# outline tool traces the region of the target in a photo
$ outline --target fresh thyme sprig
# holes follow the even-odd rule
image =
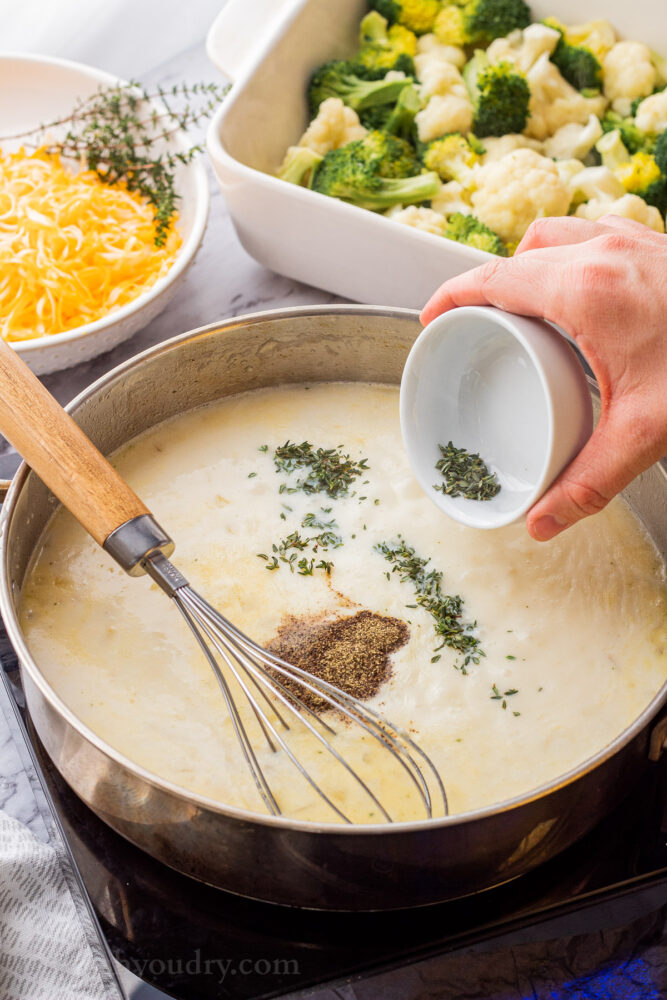
[[[227,90],[213,83],[177,84],[167,89],[159,87],[152,94],[134,81],[98,89],[91,97],[78,100],[70,114],[17,135],[1,137],[0,141],[35,136],[57,127],[68,125],[64,138],[48,142],[46,151],[81,161],[104,182],[110,184],[124,182],[129,190],[138,192],[152,205],[156,224],[155,245],[163,246],[170,227],[179,197],[174,188],[174,173],[178,165],[190,163],[203,148],[198,144],[177,152],[164,145],[177,133],[196,125],[213,114]],[[33,147],[44,144],[34,141],[25,144]]]
[[[445,479],[444,483],[434,484],[434,489],[453,497],[462,496],[467,499],[476,500],[489,500],[496,496],[501,488],[495,474],[491,472],[478,453],[469,453],[465,449],[455,447],[450,440],[446,446],[438,445],[442,456],[435,466]]]
[[[289,474],[299,469],[307,469],[307,475],[297,480],[294,487],[282,482],[279,491],[283,493],[293,493],[301,491],[307,494],[323,492],[333,499],[347,494],[350,487],[359,476],[368,469],[367,459],[362,459],[356,461],[342,451],[342,446],[328,449],[316,448],[309,442],[305,441],[299,445],[288,441],[284,445],[276,448],[274,452],[275,471]]]
[[[435,652],[447,645],[462,655],[462,661],[455,665],[466,675],[469,663],[478,664],[481,657],[485,656],[478,638],[472,634],[478,623],[463,621],[463,599],[458,595],[445,595],[442,590],[443,573],[439,571],[426,569],[431,558],[424,559],[416,555],[415,549],[407,545],[400,534],[398,543],[382,542],[375,547],[393,565],[392,572],[399,573],[401,582],[412,582],[415,592],[417,605],[422,607],[433,616],[435,633],[443,639]],[[436,655],[431,661],[436,663],[440,656]]]

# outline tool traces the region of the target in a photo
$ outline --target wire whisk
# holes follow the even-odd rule
[[[392,816],[367,782],[340,753],[330,740],[337,735],[335,728],[293,691],[293,685],[315,694],[348,723],[357,725],[383,748],[403,770],[416,790],[427,817],[448,812],[447,796],[441,777],[429,757],[406,732],[360,701],[331,684],[284,660],[256,644],[191,588],[187,580],[163,554],[157,554],[145,560],[144,567],[153,580],[172,598],[189,627],[217,680],[246,763],[265,806],[272,815],[281,815],[282,811],[263,770],[225,673],[225,668],[244,694],[271,751],[282,751],[319,798],[345,823],[353,823],[315,779],[287,742],[283,733],[290,730],[290,715],[296,718],[344,770],[387,822],[392,822]],[[290,680],[290,689],[282,680]]]

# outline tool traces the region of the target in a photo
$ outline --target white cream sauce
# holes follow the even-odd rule
[[[620,500],[546,545],[532,541],[522,523],[487,533],[448,520],[425,497],[411,473],[400,439],[397,388],[362,384],[327,384],[265,390],[241,395],[162,424],[121,450],[114,463],[176,541],[175,563],[206,598],[259,643],[268,643],[288,614],[350,614],[365,608],[410,622],[410,641],[393,655],[393,674],[370,704],[410,732],[437,765],[447,789],[451,813],[484,806],[524,793],[566,772],[606,746],[641,713],[666,679],[667,603],[663,566],[637,521]],[[264,808],[243,763],[217,684],[175,608],[148,578],[128,578],[64,510],[51,521],[24,589],[21,618],[29,646],[46,679],[81,721],[114,747],[158,776],[224,803],[260,811]],[[430,614],[414,605],[414,592],[373,547],[383,541],[395,541],[399,533],[444,576],[444,591],[464,597],[466,619],[474,621],[486,657],[465,675],[455,668],[457,655],[445,647],[438,662],[430,662],[437,642]],[[369,471],[346,498],[278,492],[286,477],[274,470],[273,449],[288,439],[325,447],[343,446],[353,459],[367,458]],[[321,555],[335,564],[330,578],[321,569],[306,577],[283,568],[271,573],[258,555],[296,529],[308,511],[335,522],[345,544]],[[338,744],[364,770],[395,819],[422,815],[403,778],[354,729],[339,725]],[[281,754],[266,752],[258,734],[260,757],[284,810],[302,819],[334,820]],[[350,789],[307,734],[295,732],[292,743],[335,797],[358,820],[380,820],[374,807]],[[500,692],[518,689],[503,701],[492,698],[494,684]]]

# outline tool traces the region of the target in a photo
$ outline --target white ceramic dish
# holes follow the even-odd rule
[[[593,408],[584,370],[568,342],[546,323],[529,317],[512,315],[491,307],[462,307],[439,316],[423,330],[410,351],[401,382],[400,415],[404,445],[416,477],[430,500],[449,517],[473,527],[491,529],[507,525],[523,516],[585,444],[593,429]],[[449,442],[479,455],[498,478],[502,490],[493,498],[482,502],[443,494],[434,485],[443,481],[435,466],[440,457],[438,445]]]
[[[489,254],[394,222],[383,217],[281,181],[271,175],[281,163],[287,146],[297,141],[307,124],[306,83],[313,69],[327,59],[351,54],[356,48],[359,21],[368,5],[362,0],[228,0],[208,35],[207,50],[212,61],[235,85],[209,127],[208,152],[242,244],[253,257],[275,271],[361,302],[420,308],[443,280],[487,261]],[[622,36],[646,42],[667,56],[667,21],[657,0],[586,0],[529,0],[535,20],[552,14],[568,24],[601,17],[610,20]]]
[[[65,332],[11,344],[36,374],[45,374],[85,361],[111,349],[145,326],[166,307],[192,261],[203,236],[208,212],[209,192],[205,169],[201,162],[179,168],[176,175],[176,187],[180,196],[178,225],[183,241],[176,260],[166,275],[136,300],[96,321]],[[86,98],[100,87],[118,83],[117,78],[91,67],[61,59],[0,53],[0,146],[10,151],[19,147],[20,141],[2,141],[2,136],[11,135],[56,119],[70,111],[78,98]]]

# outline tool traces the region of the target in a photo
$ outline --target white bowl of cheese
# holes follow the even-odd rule
[[[175,225],[180,239],[180,245],[171,263],[162,270],[156,280],[135,298],[104,313],[101,317],[63,331],[11,340],[12,345],[34,372],[41,375],[85,361],[111,349],[145,326],[165,308],[192,261],[203,236],[207,218],[209,196],[204,164],[195,162],[176,170],[176,188],[179,198]],[[0,151],[8,156],[19,151],[26,140],[17,136],[40,125],[56,121],[69,115],[76,103],[103,88],[123,82],[103,71],[67,60],[28,55],[0,54]],[[13,291],[3,303],[0,298],[0,320],[6,323],[17,294]],[[12,237],[10,225],[0,229],[0,254],[4,240],[6,250],[10,255],[16,251],[8,244]],[[171,140],[176,151],[188,148],[183,139]],[[39,300],[35,294],[35,323],[39,322]],[[34,268],[39,270],[39,255]],[[53,218],[44,223],[54,225]],[[57,286],[52,293],[58,295]]]

